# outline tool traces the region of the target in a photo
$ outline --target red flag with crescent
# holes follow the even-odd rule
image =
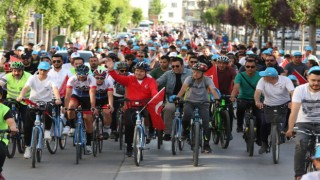
[[[165,88],[163,88],[147,103],[146,108],[148,111],[151,117],[153,127],[157,129],[158,130],[164,130],[164,123],[162,118],[161,115],[162,110],[163,106],[163,102],[165,94]]]

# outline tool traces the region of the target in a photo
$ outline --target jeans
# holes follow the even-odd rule
[[[7,147],[4,142],[0,141],[0,173],[1,173],[3,169],[2,168],[4,164],[6,157],[6,151]]]
[[[197,103],[185,102],[183,110],[183,114],[182,123],[184,132],[186,132],[186,131],[190,125],[190,121],[192,117],[193,119],[193,114],[195,106],[197,106],[199,109],[199,113],[200,117],[202,120],[202,125],[203,131],[204,141],[208,143],[210,139],[209,119],[209,103],[205,104],[206,103]]]
[[[173,103],[171,103],[167,101],[163,110],[164,114],[163,114],[165,127],[164,132],[166,134],[171,134],[172,122],[174,118],[175,108],[175,104]]]
[[[114,98],[114,102],[113,104],[114,110],[112,114],[112,120],[111,125],[110,127],[112,131],[117,131],[117,113],[120,106],[120,102],[117,100],[121,99],[125,99],[123,97],[119,97],[113,96]]]
[[[295,147],[294,162],[294,166],[295,176],[301,176],[306,173],[305,170],[305,162],[307,150],[308,143],[311,137],[302,133],[297,132],[296,134],[295,141]],[[320,132],[320,125],[318,122],[317,124],[313,123],[297,123],[295,126],[302,130],[307,129],[315,132],[318,133]]]

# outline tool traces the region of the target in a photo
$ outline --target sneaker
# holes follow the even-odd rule
[[[261,148],[259,150],[259,154],[261,154],[266,153],[268,148],[268,144],[266,142],[262,142]]]
[[[70,131],[70,126],[65,126],[63,129],[62,135],[63,134],[64,135],[68,135],[69,129]]]
[[[109,139],[109,136],[110,128],[103,128],[103,133],[102,133],[104,141],[105,140]]]
[[[24,158],[27,159],[31,158],[31,147],[27,146],[26,146],[24,154]]]
[[[205,145],[204,148],[204,153],[212,153],[212,149],[211,149],[210,145]]]
[[[112,131],[109,137],[111,139],[116,139],[117,135],[117,132],[116,131]]]
[[[127,144],[127,149],[126,154],[128,157],[132,157],[133,153],[133,149],[132,144]]]
[[[45,130],[44,135],[45,140],[51,140],[51,134],[50,130]]]
[[[237,127],[236,131],[238,132],[236,133],[242,133],[243,131],[243,127]]]
[[[74,134],[75,129],[74,128],[70,128],[69,133],[68,131],[68,136],[72,137]]]
[[[92,154],[92,146],[90,145],[86,145],[86,151],[88,155],[91,154]]]
[[[170,141],[171,139],[171,135],[170,134],[166,134],[163,136],[163,140],[166,141]]]

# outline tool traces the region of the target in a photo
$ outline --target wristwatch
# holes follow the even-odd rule
[[[91,109],[92,113],[96,108],[94,107],[92,107]]]

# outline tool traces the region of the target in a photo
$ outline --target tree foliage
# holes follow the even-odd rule
[[[143,18],[143,12],[141,8],[134,8],[132,12],[131,22],[136,25],[140,24],[139,23]]]
[[[273,0],[249,0],[249,3],[252,4],[253,11],[252,15],[257,23],[258,24],[263,28],[267,28],[276,24],[276,20],[271,16],[271,14],[270,10],[273,4]]]
[[[39,14],[43,14],[43,24],[45,29],[50,29],[53,27],[55,27],[60,24],[60,17],[64,16],[63,15],[63,11],[66,0],[58,0],[60,1],[54,0],[36,0],[36,2],[35,11]],[[50,7],[50,10],[48,10],[48,7]]]
[[[149,14],[152,15],[158,16],[160,15],[162,11],[166,6],[165,4],[161,3],[161,0],[152,0],[150,3]]]
[[[210,25],[215,25],[223,23],[225,23],[225,17],[224,19],[226,8],[227,10],[227,6],[223,4],[219,4],[219,5],[213,8],[210,8],[205,12],[203,16],[206,23]]]
[[[224,18],[225,22],[231,25],[232,26],[237,26],[235,27],[241,26],[245,24],[245,20],[242,13],[240,11],[237,7],[233,6],[228,6],[227,10],[225,11]]]

